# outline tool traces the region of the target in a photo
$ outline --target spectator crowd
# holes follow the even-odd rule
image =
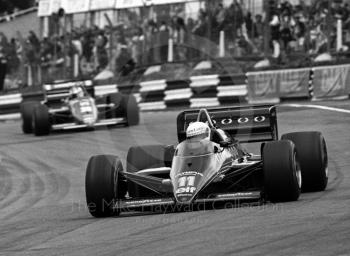
[[[8,39],[4,34],[0,32],[0,61],[5,60],[7,64],[7,73],[17,78],[27,85],[29,76],[32,80],[30,84],[74,77],[79,69],[79,74],[90,76],[95,75],[108,68],[118,77],[127,74],[137,66],[146,65],[165,62],[169,60],[169,39],[172,39],[174,52],[173,61],[180,61],[197,60],[210,57],[217,57],[219,52],[218,47],[221,31],[223,31],[226,51],[226,56],[241,57],[249,55],[266,56],[266,53],[277,59],[285,55],[296,53],[319,54],[335,48],[336,40],[336,26],[338,19],[342,20],[345,46],[341,50],[347,50],[346,43],[350,41],[350,7],[345,3],[332,3],[329,7],[329,1],[314,1],[313,6],[291,5],[287,0],[270,10],[269,20],[264,20],[266,15],[260,14],[254,15],[240,5],[238,1],[234,0],[231,5],[225,6],[217,1],[208,1],[209,4],[200,9],[196,18],[186,17],[183,9],[177,7],[169,14],[161,13],[147,17],[141,17],[131,10],[126,10],[125,21],[112,26],[107,26],[102,29],[96,26],[89,27],[83,26],[68,30],[57,29],[61,33],[53,33],[49,36],[41,39],[31,30],[28,35],[17,34],[15,38]]]

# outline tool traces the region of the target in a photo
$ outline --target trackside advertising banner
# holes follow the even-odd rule
[[[61,6],[61,0],[41,0],[39,1],[38,12],[38,16],[41,17],[45,16],[49,16],[53,13],[58,11]]]
[[[294,98],[309,97],[309,87],[310,75],[310,71],[309,67],[304,69],[300,69],[286,70],[278,71],[279,94],[280,98]]]
[[[90,0],[61,0],[61,6],[65,11],[68,14],[79,13],[88,12],[90,8]]]
[[[310,69],[306,68],[307,69],[296,69],[272,71],[252,72],[247,72],[248,84],[248,96],[249,102],[262,102],[269,101],[278,102],[280,98],[308,97],[309,95],[308,89],[309,85]]]
[[[114,9],[116,2],[116,0],[90,0],[90,11],[93,10],[99,10],[110,9]]]
[[[275,101],[279,101],[278,88],[278,76],[276,72],[265,71],[267,72],[247,72],[248,86],[247,85],[248,93],[248,100],[250,103],[259,102],[270,101],[268,102]]]
[[[38,11],[38,15],[39,17],[44,16],[49,16],[52,12],[51,13],[51,8],[50,4],[51,6],[50,0],[42,0],[39,2]]]
[[[197,2],[197,0],[116,0],[115,8],[118,9],[133,8],[146,6],[159,5],[176,4],[180,3]]]
[[[330,97],[345,96],[350,93],[350,64],[345,65],[329,66],[323,67],[319,67],[313,68],[314,76],[313,80],[314,94],[314,98],[325,98]]]

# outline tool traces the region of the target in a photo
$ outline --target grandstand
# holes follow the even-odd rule
[[[4,45],[2,49],[7,57],[10,76],[18,78],[25,85],[34,85],[58,79],[67,79],[84,76],[91,77],[109,69],[120,80],[136,68],[165,63],[175,63],[188,62],[195,66],[203,60],[214,60],[221,59],[220,63],[231,63],[226,59],[250,60],[243,67],[250,66],[251,62],[268,59],[268,66],[275,64],[281,67],[295,63],[307,63],[304,58],[327,52],[347,51],[347,43],[350,39],[349,26],[349,8],[346,1],[339,3],[339,1],[286,0],[224,0],[220,1],[204,0],[70,0],[40,0],[37,7],[6,16],[0,24]],[[226,69],[233,70],[233,66]]]

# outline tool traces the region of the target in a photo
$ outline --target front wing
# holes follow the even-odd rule
[[[174,198],[168,197],[166,198],[155,198],[133,199],[127,199],[118,201],[114,204],[113,209],[119,211],[142,210],[154,209],[173,210],[188,206],[188,205],[177,203]],[[209,205],[213,206],[217,203],[235,202],[238,206],[240,203],[253,201],[258,202],[263,199],[261,191],[250,191],[248,192],[241,192],[222,194],[215,194],[208,198],[199,198],[193,201],[191,205],[193,206],[200,205]]]
[[[102,119],[95,123],[91,125],[74,123],[70,123],[56,124],[52,125],[52,128],[51,128],[53,131],[64,130],[80,129],[87,128],[91,128],[103,126],[108,126],[120,124],[126,124],[127,122],[125,118],[112,118],[110,119]]]

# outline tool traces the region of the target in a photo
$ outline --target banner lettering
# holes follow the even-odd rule
[[[277,86],[278,79],[278,75],[274,72],[250,72],[252,73],[247,73],[248,83],[247,90],[248,88],[248,97],[250,102],[262,101],[274,99],[278,99],[278,84]]]
[[[293,70],[287,70],[277,71],[279,79],[279,97],[284,98],[309,97],[309,89],[310,73],[310,69],[297,69]]]
[[[314,92],[314,97],[318,98],[322,98],[342,96],[348,95],[350,91],[350,65],[339,65],[337,66],[320,67],[314,68],[314,76],[313,80]]]

